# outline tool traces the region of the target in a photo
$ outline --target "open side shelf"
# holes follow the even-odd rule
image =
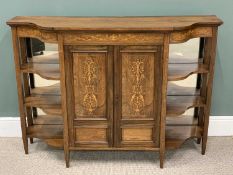
[[[27,128],[27,133],[29,137],[37,138],[42,139],[62,139],[63,137],[63,125],[32,125]]]
[[[46,115],[40,115],[36,117],[33,120],[33,125],[63,125],[63,118],[62,116]]]
[[[54,54],[49,54],[34,56],[28,60],[30,63],[46,64],[59,64],[59,57],[58,53],[52,53]]]
[[[167,116],[171,116],[169,117],[175,116],[179,116],[181,115],[187,110],[194,107],[204,107],[205,105],[204,98],[203,98],[199,96],[167,96]]]
[[[203,58],[182,58],[184,57],[180,58],[170,57],[169,60],[169,64],[192,64],[203,63]]]
[[[180,147],[185,141],[191,138],[201,138],[202,134],[203,131],[201,127],[197,126],[166,126],[166,139],[165,143],[166,149],[176,149]]]
[[[31,90],[31,94],[32,96],[36,95],[45,96],[59,96],[61,95],[60,90],[60,83],[56,83],[56,84],[50,86],[38,87],[34,88]]]
[[[201,138],[202,136],[203,129],[199,126],[198,125],[198,119],[191,115],[181,115],[181,116],[176,118],[172,117],[167,117],[166,120],[166,140],[165,145],[166,143],[166,149],[175,149],[181,147],[184,142],[189,139],[194,138]]]
[[[198,88],[192,87],[186,87],[180,86],[176,84],[173,82],[168,82],[168,86],[167,95],[170,96],[196,96],[200,95],[200,90],[196,89]]]
[[[49,80],[60,80],[60,77],[59,64],[42,64],[34,63],[30,62],[32,63],[27,63],[23,65],[22,64],[21,70],[22,72],[27,73],[32,73],[40,75],[41,77]]]
[[[198,119],[192,115],[182,115],[178,117],[166,117],[166,125],[169,126],[197,126],[198,124]]]
[[[40,115],[33,119],[33,126],[29,126],[28,130],[27,131],[30,137],[32,137],[42,139],[49,145],[54,147],[61,148],[63,147],[63,119],[61,116],[45,115]]]
[[[63,149],[64,147],[64,140],[62,139],[44,139],[43,141],[48,144],[48,145],[56,148]]]
[[[25,98],[25,105],[29,107],[35,107],[40,108],[46,113],[52,115],[62,115],[61,104],[61,100],[60,96],[44,96],[40,95],[42,96],[30,96]]]
[[[201,74],[208,73],[208,66],[207,66],[203,64],[169,64],[168,67],[168,81],[174,81],[183,80],[190,76],[190,75],[199,73]]]

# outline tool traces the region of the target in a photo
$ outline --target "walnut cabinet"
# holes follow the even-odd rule
[[[165,150],[179,148],[188,138],[196,138],[198,143],[202,143],[202,154],[205,154],[207,138],[213,78],[218,26],[223,22],[215,16],[190,16],[168,17],[40,17],[15,17],[6,23],[11,26],[12,33],[20,115],[23,141],[26,155],[28,152],[28,138],[32,144],[35,137],[41,139],[51,146],[64,148],[66,164],[69,167],[69,153],[73,150],[139,150],[158,151],[160,155],[160,166],[163,167]],[[199,56],[195,61],[188,59],[177,59],[169,56],[169,44],[176,44],[185,42],[192,38],[200,38]],[[31,38],[36,38],[46,43],[58,44],[58,52],[48,55],[33,56],[29,54],[27,42]],[[179,80],[184,80],[193,74],[197,74],[197,85],[192,88],[184,87],[176,84]],[[57,80],[56,84],[37,88],[34,77],[35,73],[46,80]],[[183,114],[190,108],[194,109],[193,115]],[[40,108],[45,114],[37,113]]]

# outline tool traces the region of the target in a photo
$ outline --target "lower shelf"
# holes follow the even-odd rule
[[[64,145],[63,139],[44,139],[45,143],[46,143],[50,146],[61,149],[63,149]]]
[[[201,127],[197,126],[197,119],[192,116],[184,116],[177,118],[171,117],[167,117],[166,136],[166,141],[165,143],[166,149],[176,149],[180,147],[185,141],[191,138],[201,138],[203,132]],[[34,119],[34,125],[29,127],[27,131],[28,133],[28,137],[30,137],[42,139],[49,145],[58,148],[63,148],[63,121],[62,117],[58,116],[51,116],[45,115],[47,116],[38,116],[38,117]],[[98,150],[153,150],[158,150],[158,148],[152,148],[146,147],[134,148],[128,147],[130,148],[98,148]],[[73,150],[97,150],[96,148],[75,147]]]
[[[202,134],[202,128],[201,128],[198,126],[166,126],[166,141],[165,143],[166,149],[176,149],[180,147],[185,141],[191,138],[201,138]]]
[[[30,137],[42,139],[63,139],[63,118],[60,116],[42,115],[40,115],[33,119],[33,125],[28,127],[27,129],[27,133],[28,137]]]
[[[62,139],[63,137],[63,125],[32,125],[34,126],[29,126],[27,130],[27,133],[28,137],[43,139]]]

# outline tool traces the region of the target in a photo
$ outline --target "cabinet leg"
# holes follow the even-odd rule
[[[197,138],[197,142],[195,143],[200,144],[201,142],[201,138]]]
[[[68,150],[67,152],[65,149],[64,153],[65,151],[65,158],[66,164],[66,168],[69,168],[70,166],[70,151]]]
[[[33,138],[30,138],[30,144],[33,144]]]
[[[202,155],[205,155],[206,149],[207,139],[208,138],[204,136],[202,139]]]
[[[23,142],[25,154],[28,154],[28,139],[25,137],[23,137]]]
[[[163,168],[164,166],[164,161],[165,153],[164,152],[160,152],[160,168]]]

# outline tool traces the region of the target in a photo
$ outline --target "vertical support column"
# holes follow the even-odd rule
[[[204,48],[205,38],[201,37],[203,38],[200,38],[199,50],[198,61],[202,58],[204,57]],[[197,83],[196,88],[199,89],[201,88],[201,74],[198,74],[197,79]]]
[[[199,49],[198,61],[200,61],[200,59],[204,57],[204,50],[205,42],[205,38],[201,37],[203,38],[200,38]],[[201,114],[200,116],[200,108],[198,107],[197,106],[194,110],[194,117],[197,118],[198,118],[198,124],[199,126],[203,125],[201,123],[203,119],[201,118],[203,118]],[[202,76],[203,78],[202,74],[198,74],[197,77],[196,89],[200,89],[201,88],[202,80]],[[198,138],[197,140],[197,144],[200,144],[201,142],[201,138]]]
[[[22,64],[27,64],[28,62],[27,51],[26,42],[26,38],[19,38],[19,45],[21,60]],[[29,74],[27,73],[23,73],[23,84],[24,90],[23,88],[24,94],[24,98],[30,95],[30,89],[29,78]],[[32,126],[33,124],[32,107],[25,107],[26,111],[26,117],[28,125],[28,126]],[[33,143],[33,138],[30,138],[30,143]]]
[[[206,146],[208,134],[209,119],[210,113],[211,100],[213,83],[214,73],[215,60],[216,54],[217,36],[217,27],[214,27],[213,30],[213,36],[210,38],[206,38],[204,54],[204,64],[208,65],[209,71],[208,75],[205,76],[203,83],[206,83],[201,86],[207,86],[201,91],[201,95],[206,98],[206,104],[204,108],[203,114],[204,118],[204,124],[202,142],[202,154],[204,155],[206,150]]]
[[[167,96],[167,92],[168,74],[168,68],[169,46],[170,36],[169,34],[165,34],[164,38],[162,60],[162,90],[161,88],[162,93],[161,100],[162,98],[161,107],[160,132],[160,168],[163,168],[164,164],[165,152],[165,140],[166,114]]]
[[[17,34],[17,29],[18,28],[14,27],[12,29],[12,37],[14,53],[15,68],[16,72],[16,76],[18,95],[18,101],[20,116],[21,126],[23,143],[24,145],[25,154],[28,154],[28,143],[27,132],[27,128],[26,115],[24,105],[24,99],[23,86],[21,70],[20,71],[21,64],[19,46],[19,42]]]
[[[27,55],[28,58],[32,58],[33,57],[32,42],[31,38],[26,38]],[[29,77],[30,87],[31,89],[35,88],[35,81],[34,74],[30,73],[29,72]],[[33,117],[37,117],[38,113],[37,114],[37,109],[34,107],[32,107]]]
[[[120,78],[121,72],[121,58],[119,53],[120,47],[118,46],[114,46],[113,54],[114,54],[113,58],[114,66],[113,70],[114,78],[114,84],[113,89],[114,93],[114,97],[113,101],[114,105],[114,112],[113,117],[114,115],[113,124],[113,133],[114,131],[113,138],[113,146],[116,147],[120,147],[121,135],[120,123],[121,117],[121,100],[118,98],[120,98],[121,88],[121,81],[120,83],[121,76]]]
[[[60,81],[61,95],[62,113],[64,120],[64,128],[63,132],[64,146],[64,150],[66,165],[67,169],[69,166],[70,155],[69,146],[69,141],[68,122],[67,104],[66,86],[66,72],[65,63],[64,50],[64,46],[63,35],[59,33],[58,38],[59,58],[60,68]]]

